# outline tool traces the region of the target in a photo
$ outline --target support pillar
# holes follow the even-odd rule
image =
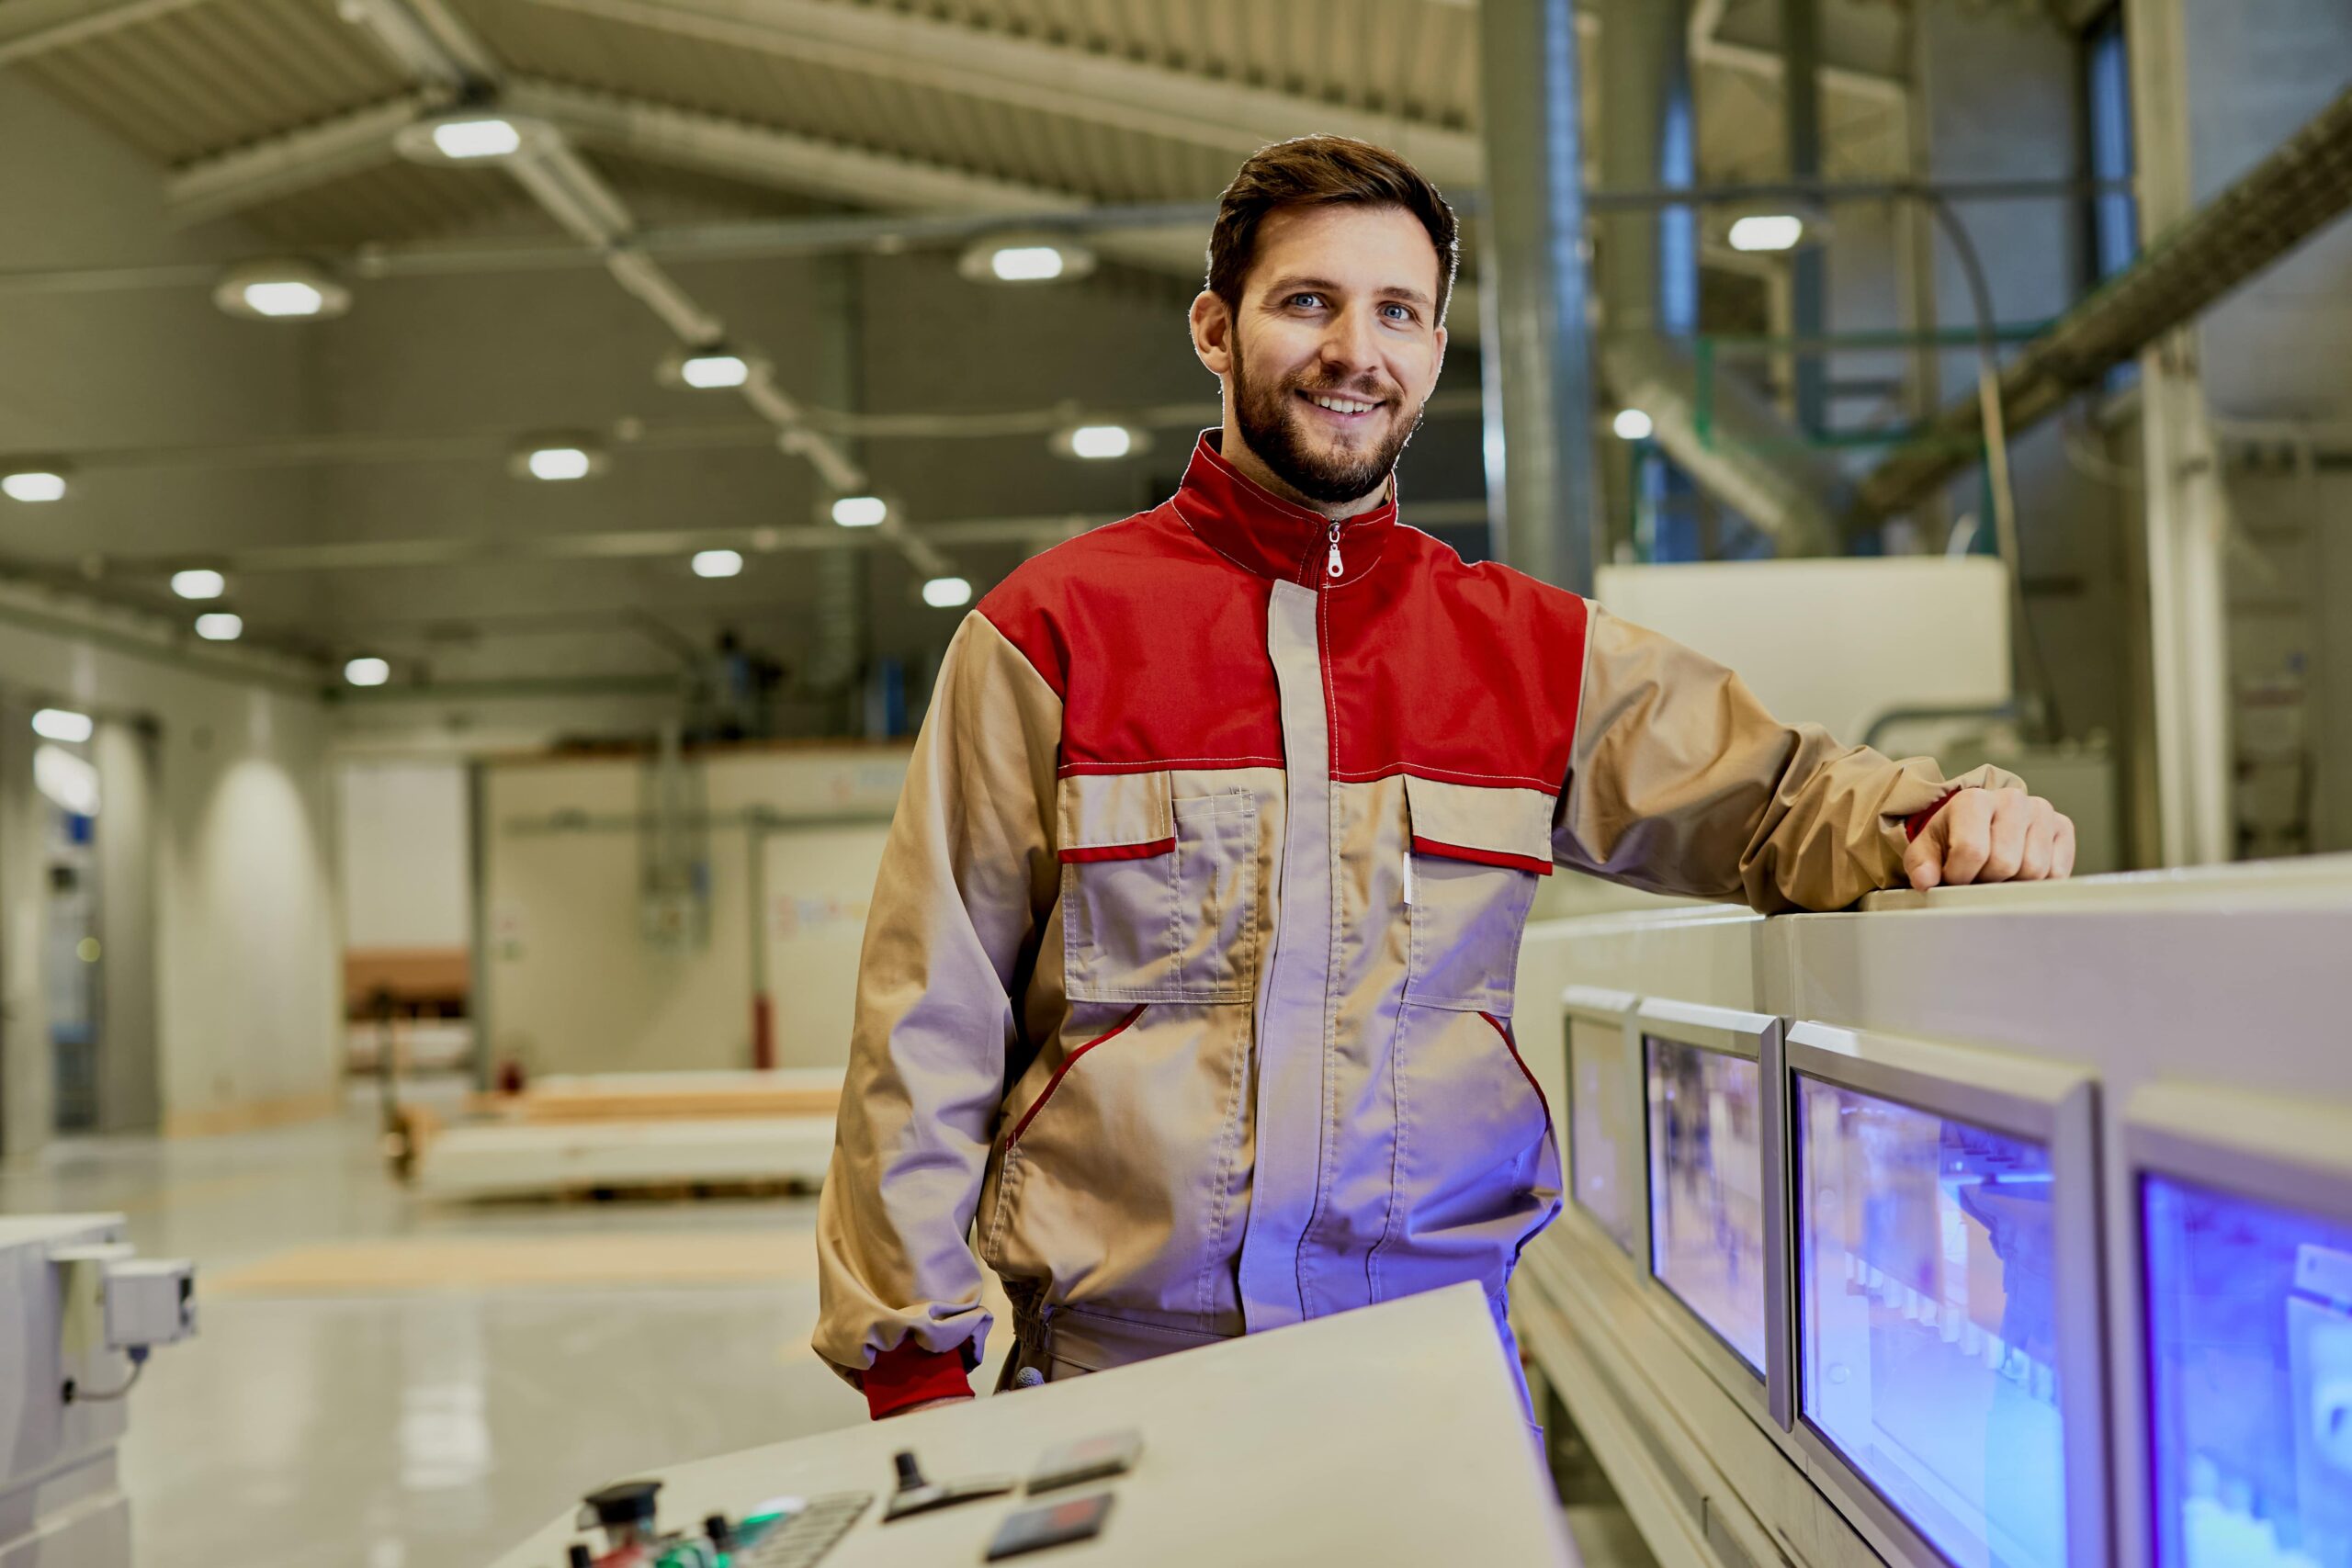
[[[1482,346],[1488,502],[1493,540],[1503,559],[1533,576],[1580,594],[1592,592],[1599,521],[1593,459],[1593,398],[1579,118],[1580,84],[1574,0],[1483,0],[1479,17],[1487,179],[1481,254],[1486,308]]]
[[[1790,179],[1800,183],[1822,178],[1820,65],[1820,0],[1781,0],[1784,117]],[[1792,323],[1793,334],[1802,339],[1820,339],[1826,326],[1826,246],[1806,242],[1791,257]],[[1826,429],[1828,362],[1825,353],[1800,351],[1794,360],[1794,416],[1800,430],[1816,438]]]
[[[2165,865],[2212,863],[2233,858],[2224,547],[2228,525],[2227,498],[2198,366],[2199,330],[2192,326],[2165,335],[2141,355],[2143,450],[2154,742],[2162,855]],[[2193,205],[2181,0],[2127,0],[2126,27],[2130,44],[2142,234],[2152,244]]]

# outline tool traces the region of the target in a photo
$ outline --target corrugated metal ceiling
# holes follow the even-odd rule
[[[864,72],[797,57],[788,37],[752,49],[534,0],[455,0],[455,8],[509,71],[1089,201],[1208,199],[1230,175],[1243,132],[1216,145],[1087,118],[1082,100],[946,89],[881,62]],[[844,9],[1035,41],[1299,97],[1299,130],[1313,129],[1315,103],[1399,117],[1459,132],[1474,128],[1477,103],[1476,11],[1457,0],[832,0]],[[329,0],[195,0],[39,55],[20,67],[163,164],[179,167],[397,97],[413,85]],[[281,243],[336,245],[481,231],[547,231],[503,178],[398,164],[387,159],[249,209],[251,221]],[[1711,179],[1770,175],[1778,163],[1778,84],[1749,72],[1713,68],[1700,76],[1702,172]],[[614,164],[628,195],[671,215],[805,211],[805,198],[732,178],[642,161]],[[1834,96],[1828,108],[1832,175],[1893,174],[1904,157],[1898,111]]]

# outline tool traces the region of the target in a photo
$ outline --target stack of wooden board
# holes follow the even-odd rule
[[[820,1182],[831,1152],[835,1113],[844,1076],[840,1068],[550,1077],[517,1095],[476,1097],[474,1120],[446,1128],[418,1127],[410,1178],[420,1193],[449,1199],[488,1199],[647,1191],[686,1192],[813,1188]]]

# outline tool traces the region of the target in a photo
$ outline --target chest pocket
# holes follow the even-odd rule
[[[1405,776],[1408,824],[1404,884],[1411,953],[1403,998],[1422,1005],[1509,1017],[1512,1010],[1518,953],[1539,876],[1551,874],[1551,797],[1539,791],[1451,784]]]
[[[1259,821],[1255,796],[1238,792],[1175,799],[1167,773],[1067,777],[1057,786],[1066,995],[1075,1001],[1246,1003],[1254,999],[1259,946]]]

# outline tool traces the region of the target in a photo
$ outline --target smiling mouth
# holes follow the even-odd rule
[[[1350,421],[1366,417],[1383,405],[1378,401],[1338,394],[1300,391],[1299,396],[1328,413]]]

